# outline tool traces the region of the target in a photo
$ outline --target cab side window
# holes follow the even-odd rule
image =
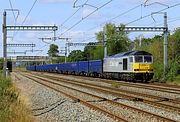
[[[123,70],[127,70],[128,69],[127,66],[127,58],[124,58],[123,61]]]
[[[133,57],[129,57],[129,62],[133,62]]]

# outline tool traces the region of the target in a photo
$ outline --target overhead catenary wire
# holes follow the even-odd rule
[[[141,5],[143,4],[136,6],[130,9],[125,12],[124,12],[121,14],[113,18],[112,18],[109,20],[105,22],[104,21],[101,25],[100,23],[101,26],[102,24],[112,20],[117,18],[135,9],[139,7],[139,6],[143,6]],[[175,7],[180,5],[180,3],[176,3],[178,4],[175,4],[171,6],[169,6],[163,9],[156,12],[154,13],[158,13],[171,8]],[[151,14],[147,14],[149,15],[142,16],[142,14],[140,18],[126,24],[127,25],[128,25],[134,22],[142,19],[147,17],[151,16]],[[173,22],[179,20],[178,18],[177,20],[167,21],[169,22]],[[98,26],[88,29],[91,30],[95,28],[99,27],[99,25]]]
[[[24,24],[31,12],[38,0],[35,0],[33,4],[28,13],[24,19],[21,25],[25,25]]]
[[[74,8],[82,7],[86,4],[88,4],[86,3],[90,0],[86,0],[84,3],[84,4],[76,6],[76,4],[78,1],[79,0],[75,0],[74,4],[73,5]]]
[[[60,25],[63,26],[64,23],[66,23],[68,20],[70,20],[83,6],[88,5],[89,6],[89,4],[87,4],[88,0],[82,5],[81,6],[78,6],[78,7],[81,7],[76,11],[69,17]],[[98,8],[98,7],[95,7],[93,6],[93,7],[97,9],[82,19],[84,19],[88,17],[99,9],[110,3],[112,0],[108,2],[102,6]],[[94,36],[89,39],[90,38],[87,39],[82,41],[87,41],[90,40],[91,38],[96,38],[96,36]],[[75,4],[78,0],[77,0],[74,2],[74,6],[75,6]],[[82,20],[78,21],[81,22]],[[64,31],[63,33],[65,33]],[[76,23],[79,24],[79,23]],[[63,34],[60,34],[63,35]],[[77,6],[76,6],[77,7]],[[75,25],[76,26],[76,25]],[[68,29],[67,29],[68,30]]]
[[[91,30],[96,28],[108,22],[118,18],[136,9],[142,5],[143,4],[141,4],[136,6],[132,8],[131,8],[128,10],[119,14],[116,16],[102,23],[97,26],[93,27],[87,30]]]
[[[88,1],[88,0],[82,5],[81,4],[81,8],[79,5],[79,7],[75,12],[62,22],[61,26],[62,24],[62,26],[68,21],[81,9]],[[77,8],[75,5],[78,0],[76,0],[74,3],[73,7],[76,8]]]
[[[32,5],[32,6],[29,11],[28,13],[21,24],[21,26],[23,26],[31,12],[38,0],[35,0]],[[18,32],[17,30],[15,33],[14,31],[13,38],[14,39]]]
[[[96,38],[96,36],[92,36],[94,37],[90,37],[79,42],[85,42]],[[173,23],[171,22],[179,21],[180,19],[180,18],[176,18],[178,19],[168,21],[168,23]],[[52,44],[52,42],[50,43],[45,45],[40,48],[41,49],[45,48],[46,47],[51,44]],[[39,52],[35,55],[41,54],[43,52]],[[163,25],[163,23],[161,24],[156,25],[156,26],[161,25]]]
[[[179,21],[180,20],[180,16],[179,18],[177,18],[173,20],[168,21],[168,23],[173,23],[171,22]]]
[[[87,18],[97,11],[102,8],[114,0],[111,0],[107,2],[101,6],[97,8],[89,14],[88,15],[84,17],[73,25],[61,34],[61,36],[65,34],[65,33],[69,31],[80,23]]]
[[[96,36],[92,36],[94,37],[90,37],[80,42],[85,42],[92,39],[96,38]]]
[[[16,19],[15,14],[13,10],[13,6],[11,0],[9,0],[9,3],[12,10],[13,16],[16,24]]]
[[[39,48],[39,50],[44,48],[48,46],[48,44],[45,44],[45,45]],[[40,55],[43,51],[36,53],[36,57],[39,53]]]
[[[19,11],[17,17],[15,16],[14,9],[12,3],[12,2],[13,1],[9,0],[10,7],[11,7],[14,19],[14,25],[16,26],[17,21],[19,13]],[[13,31],[13,35],[12,40],[14,40],[15,31]]]
[[[104,24],[117,18],[124,15],[137,8],[141,6],[142,8],[142,4],[138,5],[120,14],[115,17],[112,18],[104,22],[99,25],[89,29],[87,30],[91,30],[103,25]],[[180,5],[180,3],[176,3],[178,4],[175,4],[171,6],[169,6],[163,9],[156,12],[154,13],[158,13],[171,8],[175,7]],[[136,21],[140,20],[147,17],[151,16],[151,14],[150,14],[143,16],[142,17],[142,13],[140,18],[126,24],[127,25],[128,25],[135,22]]]
[[[146,4],[149,0],[146,0],[144,3],[145,6]]]
[[[102,25],[103,24],[108,23],[106,22],[111,21],[120,17],[136,9],[143,6],[142,5],[141,3],[140,5],[138,5],[129,9],[128,10],[123,12],[112,18],[104,22],[99,25],[89,29],[87,30],[91,30],[96,28]],[[92,36],[94,37],[91,37],[87,39],[80,41],[83,42],[88,41],[92,39],[96,38],[96,36]]]
[[[180,3],[176,4],[175,4],[171,6],[168,6],[168,7],[161,10],[157,11],[158,12],[156,13],[161,12],[170,8],[172,8],[176,6],[180,5]],[[142,16],[139,18],[140,20],[149,16],[151,16],[151,14],[147,14],[149,15]],[[64,33],[63,31],[63,35],[66,31],[68,31],[70,30],[66,30]],[[135,20],[132,22],[132,23],[135,22]],[[73,27],[72,28],[68,28],[71,30]],[[127,24],[131,24],[131,23],[127,23]],[[140,6],[142,5],[137,5]],[[137,21],[139,20],[136,20],[136,22]],[[82,21],[81,19],[80,21]],[[118,18],[118,17],[117,16],[117,18]],[[79,24],[79,23],[78,22],[78,24]],[[76,26],[76,25],[75,24],[75,26]]]
[[[38,0],[35,0],[32,5],[32,6],[29,11],[25,18],[24,19],[21,25],[22,26],[23,26],[31,12]],[[13,35],[12,40],[14,39],[18,32],[19,31],[14,31]],[[16,25],[17,19],[16,17],[15,25]],[[10,0],[9,0],[11,5],[12,7],[12,4]],[[15,18],[15,13],[14,16]]]
[[[75,15],[81,8],[78,8],[75,12],[64,21],[63,21],[61,25],[63,25]]]
[[[149,14],[144,16],[143,16],[130,22],[129,22],[124,25],[128,25],[131,24],[140,20],[148,17],[152,15],[153,14]],[[176,3],[178,4],[175,4],[171,6],[169,6],[156,12],[153,13],[159,13],[168,9],[173,8],[180,5],[180,3]]]
[[[83,42],[96,38],[96,36],[92,36],[94,37],[90,37],[80,42]],[[53,43],[54,42],[49,42],[51,43],[47,43],[43,46],[38,49],[42,49]],[[40,54],[44,51],[36,53],[36,55]]]
[[[142,5],[142,4],[135,6],[131,8],[126,11],[125,11],[110,19],[105,21],[99,25],[93,27],[89,29],[88,28],[88,32],[90,30],[92,30],[102,25],[107,23],[108,22],[118,18],[136,9],[143,6]],[[93,37],[86,39],[81,42],[84,42],[90,40],[91,38],[93,38],[91,39],[96,38],[96,36],[93,36]]]
[[[169,23],[176,22],[174,21],[179,21],[180,19],[180,17],[176,17],[176,18],[169,19],[168,22]],[[160,22],[156,24],[155,25],[155,26],[159,26],[164,24],[165,23],[160,23]],[[148,24],[150,25],[155,24],[153,23],[155,22]]]

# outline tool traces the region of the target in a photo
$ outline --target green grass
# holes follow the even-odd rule
[[[176,77],[174,81],[168,81],[167,83],[178,85],[180,85],[180,75],[176,76]]]
[[[12,113],[10,109],[9,109],[12,103],[16,101],[18,97],[17,98],[17,94],[13,91],[9,89],[12,85],[11,79],[9,78],[6,79],[1,76],[3,75],[0,75],[0,122],[5,122],[9,120]]]
[[[3,78],[1,74],[0,75],[0,122],[31,122],[34,120],[31,117],[29,112],[26,108],[25,104],[21,101],[19,100],[17,91],[15,87],[14,87],[10,78]]]

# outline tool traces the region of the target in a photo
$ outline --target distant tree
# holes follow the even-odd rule
[[[65,62],[65,56],[59,56],[56,61],[56,63],[61,63]]]
[[[94,53],[96,49],[96,46],[89,46],[94,44],[96,43],[92,43],[92,42],[88,44],[87,44],[84,49],[84,54],[83,55],[86,61],[87,60],[94,60]]]
[[[168,57],[169,67],[169,77],[172,81],[179,73],[180,75],[180,28],[178,28],[170,37],[168,43],[168,55],[169,59]]]
[[[171,59],[177,60],[175,61],[180,62],[180,28],[179,28],[175,31],[174,35],[173,33],[172,36],[168,39],[172,41],[169,42],[169,46],[168,44],[169,48],[168,49],[170,54],[168,55],[172,58]]]
[[[100,46],[96,46],[96,50],[95,50],[93,55],[94,55],[93,61],[94,60],[103,59],[104,57],[104,46],[102,45],[98,45]]]
[[[126,33],[124,31],[118,32],[116,32],[115,25],[111,23],[109,23],[105,25],[106,29],[107,45],[107,54],[110,55],[116,54],[122,52],[128,51],[129,50],[130,42],[128,38]],[[103,42],[104,38],[104,36],[103,31],[101,31],[97,33],[96,34],[97,39],[99,42]],[[124,28],[123,27],[125,26],[121,24],[120,27]]]
[[[69,62],[80,61],[85,60],[83,54],[84,53],[80,50],[74,50],[69,54],[68,59]]]
[[[59,52],[58,47],[57,45],[53,44],[51,44],[49,50],[48,51],[48,55],[52,57],[57,57]]]

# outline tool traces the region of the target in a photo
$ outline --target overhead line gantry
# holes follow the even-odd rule
[[[6,10],[4,10],[3,15],[3,26],[2,24],[3,32],[3,56],[4,60],[3,69],[3,73],[4,77],[6,77],[7,63],[7,31],[54,31],[54,32],[58,30],[58,27],[54,25],[55,26],[7,26],[6,23],[6,18],[7,14]]]
[[[134,32],[141,32],[139,31],[148,32],[163,32],[164,38],[164,77],[165,79],[167,65],[168,61],[167,59],[168,59],[167,51],[168,39],[167,41],[168,37],[167,39],[168,35],[168,31],[167,16],[167,12],[162,13],[164,14],[164,27],[116,27],[116,31],[119,32],[119,31]]]

